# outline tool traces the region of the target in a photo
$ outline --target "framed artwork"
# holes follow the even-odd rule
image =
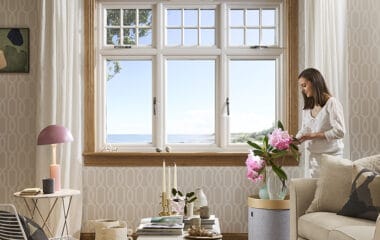
[[[29,28],[0,28],[0,73],[29,73]]]

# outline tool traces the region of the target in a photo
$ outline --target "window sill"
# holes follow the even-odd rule
[[[214,153],[210,152],[196,153],[161,153],[119,152],[83,152],[85,166],[94,166],[111,167],[124,166],[135,167],[140,166],[144,167],[157,166],[162,166],[162,161],[165,160],[167,164],[173,164],[174,162],[179,166],[211,166],[215,167],[222,166],[245,166],[245,161],[247,157],[247,153]],[[285,157],[283,166],[298,166],[298,162],[290,157]]]

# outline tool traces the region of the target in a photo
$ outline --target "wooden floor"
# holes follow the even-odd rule
[[[223,240],[248,240],[248,234],[246,233],[222,233],[223,237]],[[81,233],[81,235],[80,240],[94,240],[95,238],[95,234],[93,233]],[[133,236],[135,240],[137,239],[137,236]]]

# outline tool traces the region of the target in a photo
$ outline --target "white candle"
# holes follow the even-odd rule
[[[167,187],[167,198],[170,199],[171,193],[171,179],[170,166],[168,166],[168,172]]]
[[[177,168],[175,162],[174,164],[174,174],[173,185],[173,189],[174,187],[177,191]]]
[[[163,168],[162,175],[163,173],[162,178],[162,191],[163,193],[166,192],[166,182],[165,167],[165,161],[163,161]]]

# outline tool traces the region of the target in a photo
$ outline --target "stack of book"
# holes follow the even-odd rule
[[[136,231],[137,236],[138,235],[182,235],[184,226],[183,220],[183,216],[162,216],[164,217],[160,217],[144,218],[142,219]]]
[[[20,196],[35,195],[42,193],[42,190],[39,188],[26,188],[21,191],[19,193]]]
[[[215,224],[215,215],[210,215],[210,217],[206,219],[201,219],[201,228],[208,229],[213,229],[213,228]],[[186,230],[192,226],[192,218],[199,218],[199,216],[198,215],[194,215],[194,216],[189,218],[185,218],[183,222],[184,222],[184,229]]]

